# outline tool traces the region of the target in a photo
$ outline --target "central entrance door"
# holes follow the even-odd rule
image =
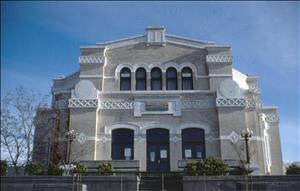
[[[152,172],[170,171],[170,164],[169,143],[169,130],[166,129],[156,128],[154,129],[147,130],[147,171]]]

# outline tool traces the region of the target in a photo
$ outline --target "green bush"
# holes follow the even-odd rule
[[[286,170],[286,175],[300,175],[300,166],[294,163],[293,163],[287,167]]]
[[[113,175],[113,168],[111,164],[109,163],[102,163],[102,164],[98,166],[97,171],[98,169],[98,175],[104,175],[108,176]]]
[[[186,165],[184,170],[189,174],[187,175],[196,176],[200,175],[198,169],[197,164],[199,163],[197,162],[193,162],[195,161],[191,162],[190,162]]]
[[[48,175],[57,176],[61,176],[63,171],[63,170],[59,168],[59,165],[51,163],[50,163],[48,167],[47,174]]]
[[[76,164],[75,170],[74,168],[73,173],[76,173],[82,175],[86,175],[87,169],[87,168],[84,164],[80,163],[76,163],[75,166]]]
[[[1,176],[6,176],[7,174],[8,169],[8,165],[6,160],[1,160],[1,165],[0,169],[1,173]]]
[[[194,162],[188,163],[185,168],[185,171],[190,175],[197,176],[202,175],[200,176],[206,175],[210,176],[225,175],[228,171],[228,165],[222,160],[218,158],[210,157],[207,158],[196,162]]]
[[[29,175],[42,175],[44,174],[42,166],[40,164],[30,161],[29,161],[26,166],[25,169],[25,170],[28,174]]]

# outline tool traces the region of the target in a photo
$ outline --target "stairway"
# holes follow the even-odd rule
[[[139,191],[182,191],[182,175],[178,173],[156,173],[146,172],[140,174],[140,178]]]
[[[140,179],[139,191],[162,191],[162,179],[161,174],[147,173],[142,173]]]

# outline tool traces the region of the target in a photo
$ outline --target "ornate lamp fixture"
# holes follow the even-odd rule
[[[248,142],[251,137],[252,137],[253,133],[253,131],[248,128],[247,129],[242,131],[241,136],[241,137],[245,139],[246,149],[246,163],[249,164],[250,164],[249,148]]]
[[[76,139],[77,135],[77,134],[74,129],[72,129],[70,130],[66,132],[65,131],[65,135],[68,141],[67,148],[67,164],[71,163],[70,162],[70,152],[71,148],[70,148],[72,141]]]

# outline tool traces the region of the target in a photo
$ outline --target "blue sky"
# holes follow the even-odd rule
[[[1,95],[21,84],[34,91],[45,94],[50,93],[53,78],[61,74],[68,75],[78,70],[79,45],[92,45],[98,42],[114,40],[144,33],[145,27],[151,25],[162,25],[166,27],[167,33],[187,37],[231,45],[234,59],[234,67],[244,73],[260,76],[259,81],[261,89],[261,95],[264,105],[278,105],[281,120],[280,124],[281,140],[284,161],[300,161],[299,98],[299,2],[5,2],[1,1]]]

